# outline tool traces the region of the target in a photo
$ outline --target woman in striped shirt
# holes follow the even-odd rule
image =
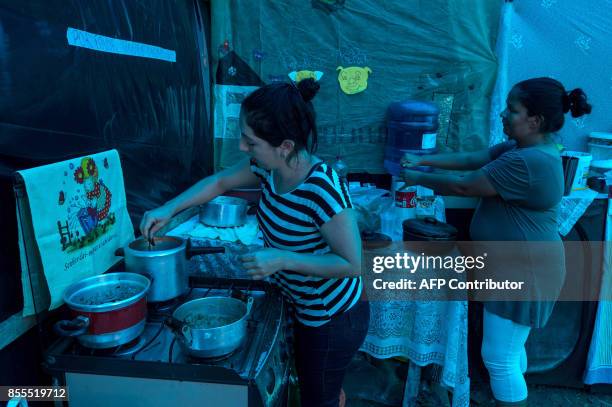
[[[300,388],[302,406],[338,406],[341,395],[341,386],[347,366],[365,338],[369,321],[369,303],[362,298],[361,264],[362,260],[360,236],[347,187],[339,178],[337,173],[313,154],[317,145],[315,114],[311,101],[320,87],[313,79],[304,79],[296,85],[286,83],[267,85],[250,94],[242,104],[240,149],[250,157],[232,167],[204,179],[161,207],[145,213],[139,229],[147,238],[168,222],[173,215],[188,207],[204,203],[233,188],[262,185],[262,193],[257,212],[257,219],[264,238],[264,249],[243,256],[241,260],[254,279],[266,278],[280,288],[294,310],[294,353]]]

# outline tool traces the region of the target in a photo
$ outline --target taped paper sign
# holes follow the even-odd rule
[[[67,30],[67,41],[69,45],[93,50],[103,52],[154,59],[172,62],[176,62],[176,52],[171,50],[147,44],[104,36],[68,27]]]
[[[213,87],[214,97],[213,123],[214,129],[214,137],[225,139],[239,139],[241,134],[239,126],[240,110],[242,102],[247,95],[257,89],[257,86],[248,86],[218,85],[218,84]]]
[[[336,68],[339,72],[338,79],[341,88],[343,92],[349,95],[359,93],[363,91],[367,88],[367,81],[369,74],[373,71],[368,67],[350,67],[344,68],[340,66]]]
[[[323,72],[319,71],[300,70],[302,71],[293,71],[288,74],[289,77],[293,82],[298,83],[303,79],[312,78],[316,81],[319,81],[322,76],[323,76]]]

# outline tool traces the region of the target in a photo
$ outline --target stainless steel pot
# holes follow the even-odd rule
[[[206,225],[217,227],[230,227],[241,226],[246,223],[246,215],[248,208],[248,201],[242,198],[223,196],[219,196],[200,207],[199,218],[200,222]]]
[[[192,356],[203,358],[213,358],[223,356],[232,352],[242,345],[246,337],[247,327],[247,320],[253,306],[253,298],[249,297],[246,302],[235,298],[227,297],[207,297],[190,301],[182,305],[174,311],[172,318],[166,321],[178,337],[179,342],[186,352]]]
[[[226,252],[224,247],[192,247],[190,240],[172,236],[154,237],[154,245],[150,246],[147,240],[140,238],[132,242],[124,248],[119,249],[114,253],[119,256],[125,256],[126,271],[142,274],[150,278],[152,282],[147,298],[151,302],[160,302],[170,300],[186,293],[189,289],[189,260],[192,256]]]
[[[145,326],[147,308],[146,303],[146,294],[151,282],[144,276],[133,273],[122,272],[105,274],[84,279],[68,287],[63,296],[64,301],[70,309],[74,319],[70,321],[64,320],[57,322],[54,327],[55,331],[62,336],[76,336],[79,342],[84,346],[92,348],[105,348],[117,346],[130,342],[141,334]]]

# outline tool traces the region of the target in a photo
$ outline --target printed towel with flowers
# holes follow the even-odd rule
[[[20,229],[26,224],[31,225],[31,231],[20,230],[22,257],[22,281],[24,289],[24,316],[47,309],[55,309],[63,303],[62,297],[65,290],[71,284],[84,278],[100,274],[109,269],[118,259],[114,254],[116,249],[129,243],[134,237],[133,228],[127,210],[121,164],[116,149],[101,153],[34,168],[18,172],[25,186],[28,222],[20,222]],[[36,293],[36,289],[48,291],[49,304],[34,304],[34,298],[45,297],[45,293]],[[42,270],[39,276],[32,275],[38,259]],[[24,210],[17,214],[24,220]],[[33,259],[32,253],[38,254],[40,258]],[[24,254],[27,245],[30,249]]]

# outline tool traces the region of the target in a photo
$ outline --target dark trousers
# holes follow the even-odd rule
[[[294,328],[294,353],[302,407],[338,407],[340,391],[347,367],[363,342],[368,330],[370,315],[370,309],[368,301],[359,301],[349,310],[332,318],[328,323],[319,327],[308,327],[296,321]]]

